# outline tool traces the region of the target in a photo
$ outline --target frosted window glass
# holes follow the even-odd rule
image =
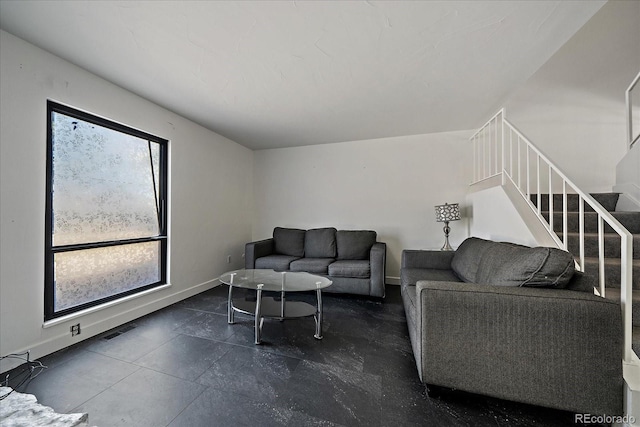
[[[158,204],[157,200],[160,162],[160,145],[152,142],[54,112],[52,118],[53,169],[52,173],[53,191],[53,246],[155,236],[159,235]]]
[[[55,306],[57,311],[66,309],[159,282],[160,278],[160,242],[149,242],[57,253],[54,257],[55,291]]]
[[[168,150],[167,140],[49,101],[48,158],[47,228],[51,233],[46,238],[47,260],[45,275],[45,319],[50,319],[87,307],[96,305],[107,299],[166,283],[165,251],[167,243],[165,211],[166,207],[165,187],[167,181],[166,158]]]

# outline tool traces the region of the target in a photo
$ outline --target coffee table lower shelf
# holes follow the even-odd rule
[[[279,301],[272,297],[266,297],[258,296],[255,301],[246,299],[245,297],[232,297],[232,291],[233,287],[230,286],[228,304],[228,324],[234,324],[234,313],[237,312],[249,315],[254,316],[255,320],[255,344],[260,344],[264,317],[282,320],[314,316],[316,327],[314,338],[318,339],[322,339],[322,308],[321,291],[317,290],[317,307],[302,301],[287,301],[283,293]]]

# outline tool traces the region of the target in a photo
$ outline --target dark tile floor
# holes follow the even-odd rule
[[[324,294],[324,340],[314,340],[314,322],[312,318],[286,321],[265,321],[262,346],[253,345],[253,320],[247,316],[236,315],[236,324],[228,326],[226,315],[227,286],[221,286],[41,359],[49,368],[19,391],[35,394],[40,402],[60,412],[88,412],[90,424],[102,427],[122,426],[215,426],[219,425],[292,426],[573,426],[574,414],[454,391],[445,391],[436,398],[429,397],[417,377],[398,286],[388,286],[385,302],[351,296]],[[313,300],[312,295],[299,295],[303,299]]]

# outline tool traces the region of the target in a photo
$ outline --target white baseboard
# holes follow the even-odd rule
[[[82,324],[82,334],[73,337],[67,332],[51,337],[44,341],[35,343],[27,347],[11,352],[14,353],[20,353],[29,351],[31,360],[37,359],[87,339],[158,310],[215,287],[219,285],[217,278],[193,286],[189,288],[146,303],[90,324]],[[0,362],[0,372],[5,372],[14,368],[20,365],[23,361],[16,359],[2,359]]]
[[[400,277],[390,276],[386,276],[385,278],[385,282],[386,284],[395,285],[400,285]]]

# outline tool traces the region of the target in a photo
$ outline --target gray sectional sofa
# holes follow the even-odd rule
[[[386,243],[377,242],[377,232],[368,230],[337,230],[333,228],[323,228],[307,230],[275,227],[272,238],[245,244],[245,269],[272,269],[278,271],[302,271],[327,277],[334,282],[325,291],[381,297],[385,297],[385,281]]]
[[[623,332],[620,306],[615,302],[593,295],[593,279],[575,270],[572,256],[567,252],[552,248],[533,248],[469,237],[455,252],[405,250],[402,254],[401,276],[402,296],[413,350],[420,379],[426,384],[461,390],[505,399],[581,413],[621,415],[623,408],[622,346]]]

